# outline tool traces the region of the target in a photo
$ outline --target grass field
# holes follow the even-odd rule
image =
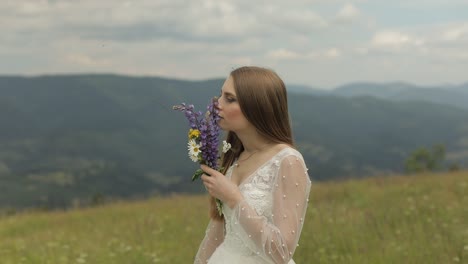
[[[468,171],[456,173],[382,177],[337,182],[313,183],[307,217],[300,242],[294,258],[297,263],[418,263],[468,263]],[[174,196],[165,198],[157,197],[145,201],[129,202],[120,202],[89,208],[49,212],[27,212],[0,216],[0,264],[36,263],[53,263],[192,263],[207,224],[207,196]]]

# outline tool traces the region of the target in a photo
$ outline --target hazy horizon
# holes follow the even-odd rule
[[[112,75],[128,77],[133,78],[157,78],[177,80],[184,81],[190,81],[197,82],[202,81],[221,80],[226,78],[222,76],[209,78],[199,78],[201,79],[176,77],[159,75],[148,75],[126,74],[122,73],[102,72],[64,72],[60,73],[55,73],[33,74],[0,74],[0,78],[3,77],[17,77],[32,78],[48,76],[63,76],[86,75]],[[307,87],[313,89],[325,91],[331,91],[337,88],[348,85],[359,84],[363,83],[366,84],[380,84],[378,85],[395,84],[403,83],[405,84],[412,85],[418,88],[447,88],[460,86],[464,85],[468,85],[468,77],[466,81],[458,83],[438,83],[427,85],[406,81],[397,80],[393,81],[378,81],[358,80],[340,84],[332,87],[321,87],[313,84],[297,83],[285,83],[286,85],[301,86]]]

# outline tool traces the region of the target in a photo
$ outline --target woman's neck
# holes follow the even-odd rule
[[[248,132],[236,134],[239,139],[242,143],[243,146],[246,153],[258,152],[263,150],[269,146],[274,145],[273,141],[269,140],[262,136],[256,131],[253,131],[249,133]]]

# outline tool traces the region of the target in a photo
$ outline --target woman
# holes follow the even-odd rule
[[[201,177],[208,192],[213,198],[211,204],[211,220],[208,226],[205,237],[201,244],[195,259],[195,263],[207,263],[211,264],[228,263],[254,264],[267,263],[296,263],[291,259],[298,244],[304,220],[311,183],[302,156],[294,147],[288,112],[286,88],[282,80],[272,70],[256,67],[242,67],[233,71],[224,83],[218,103],[220,120],[219,125],[223,130],[228,131],[227,140],[233,147],[222,158],[223,174],[206,166],[201,167],[205,174]],[[214,198],[221,200],[223,204],[223,217],[217,214]]]

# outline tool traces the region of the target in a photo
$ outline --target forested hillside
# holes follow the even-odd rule
[[[201,190],[201,183],[190,183],[190,175],[197,166],[186,156],[186,142],[187,122],[182,114],[171,109],[173,105],[182,102],[193,103],[202,111],[211,97],[219,93],[223,80],[189,81],[149,77],[131,77],[112,75],[70,75],[66,76],[18,77],[0,77],[0,207],[11,206],[67,206],[74,202],[86,203],[101,197],[125,197],[144,196],[156,193],[185,192],[196,192]],[[404,161],[415,148],[437,144],[445,144],[450,161],[467,167],[468,155],[468,110],[446,105],[423,102],[398,102],[368,97],[349,98],[324,94],[312,95],[291,92],[289,100],[297,146],[303,154],[309,166],[311,177],[316,180],[327,180],[346,177],[357,177],[403,171]]]

